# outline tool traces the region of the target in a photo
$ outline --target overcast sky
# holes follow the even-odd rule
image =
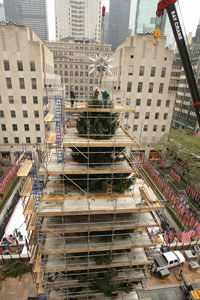
[[[192,32],[194,35],[196,28],[197,24],[199,23],[200,17],[200,0],[179,0],[176,6],[178,10],[180,4],[181,12],[183,17],[185,28],[187,33]],[[48,6],[48,13],[49,33],[50,39],[54,39],[55,37],[55,29],[54,8],[54,0],[47,0]],[[109,8],[109,0],[102,0],[102,3],[106,5],[107,11]],[[4,0],[0,0],[1,3]],[[180,17],[180,12],[179,15]]]

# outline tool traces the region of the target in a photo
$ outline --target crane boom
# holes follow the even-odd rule
[[[158,17],[162,16],[164,12],[164,9],[166,9],[172,29],[176,42],[185,72],[187,80],[190,90],[192,98],[193,105],[196,115],[199,129],[200,127],[200,95],[198,89],[196,80],[194,74],[189,56],[184,37],[179,19],[177,13],[176,9],[175,4],[177,0],[160,0],[157,6],[157,11],[156,13]]]

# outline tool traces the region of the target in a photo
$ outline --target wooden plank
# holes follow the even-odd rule
[[[63,263],[63,267],[59,268],[60,267],[55,264],[55,267],[51,268],[46,267],[46,271],[48,272],[63,271],[73,271],[86,270],[101,269],[116,268],[121,267],[138,266],[152,265],[153,261],[144,260],[141,262],[136,262],[138,261],[133,262],[129,262],[123,263],[123,262],[107,264],[97,265],[84,265],[80,266],[79,267],[78,262],[76,266],[74,266],[70,267],[70,265],[64,266],[64,264]]]
[[[131,195],[133,194],[109,194],[109,196],[106,192],[105,194],[90,194],[88,198],[87,199],[92,201],[94,199],[99,199],[106,200],[111,199],[111,200],[123,198],[136,198],[140,196],[139,192],[138,194]],[[83,194],[84,195],[78,195],[62,196],[56,195],[44,196],[40,199],[43,201],[55,201],[72,200],[81,200],[86,198],[87,197]]]
[[[50,133],[50,134],[46,140],[46,142],[45,140],[46,144],[54,144],[56,139],[56,137],[55,133]]]
[[[121,213],[119,214],[125,213],[129,213],[134,212],[132,213],[138,212],[142,213],[143,212],[151,212],[152,210],[156,210],[164,208],[159,203],[152,206],[144,207],[135,207],[124,209],[125,208],[109,209],[94,209],[82,210],[70,211],[62,207],[58,210],[54,209],[54,211],[52,208],[48,211],[41,208],[39,208],[38,213],[39,216],[57,216],[70,215],[74,215],[81,214],[79,215],[92,214],[103,214],[108,213],[106,214]]]
[[[65,111],[73,112],[77,111],[80,112],[84,111],[91,112],[108,112],[113,113],[111,112],[118,113],[129,112],[133,112],[136,110],[132,107],[128,106],[121,107],[123,106],[115,106],[112,108],[92,108],[84,106],[77,106],[71,107],[69,106],[64,108]]]
[[[44,232],[48,237],[53,236],[55,237],[59,235],[57,234],[70,233],[83,233],[88,232],[88,229],[90,229],[90,231],[100,232],[104,231],[119,230],[117,231],[126,230],[136,229],[136,227],[139,231],[143,231],[147,229],[145,228],[157,227],[160,225],[159,224],[155,222],[154,224],[151,224],[147,226],[147,224],[138,224],[140,225],[133,224],[129,224],[121,225],[117,224],[101,226],[93,223],[86,226],[81,225],[81,227],[77,226],[78,227],[69,227],[51,228],[51,232],[48,228],[41,228],[41,232]]]
[[[101,169],[99,170],[95,169],[81,170],[68,169],[68,170],[57,169],[53,170],[45,170],[41,168],[39,171],[40,176],[41,175],[45,175],[47,172],[49,176],[50,175],[59,175],[63,174],[68,175],[73,175],[96,174],[127,174],[132,173],[132,169],[131,168],[127,169]]]
[[[35,273],[37,273],[41,272],[41,256],[38,252],[33,268],[33,272]]]
[[[32,214],[27,226],[27,230],[34,230],[35,228],[36,215],[35,212],[32,212]]]
[[[25,196],[30,196],[31,191],[32,189],[32,185],[31,178],[28,178],[26,182],[23,187],[22,191],[20,192],[20,196],[24,197]]]
[[[33,213],[34,205],[34,199],[33,195],[31,195],[28,200],[27,204],[24,210],[24,215],[31,215]]]
[[[54,118],[54,115],[49,113],[48,113],[44,119],[45,122],[52,122]]]
[[[32,167],[32,160],[30,160],[26,159],[23,163],[19,170],[18,169],[17,176],[20,177],[26,177],[29,173]]]

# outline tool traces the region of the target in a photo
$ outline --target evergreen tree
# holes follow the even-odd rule
[[[106,140],[110,139],[115,135],[118,124],[118,114],[111,112],[98,112],[98,109],[105,108],[112,108],[112,103],[108,99],[108,94],[106,94],[103,100],[98,100],[97,98],[88,102],[88,108],[97,108],[97,111],[93,112],[84,111],[80,115],[77,121],[76,128],[77,126],[78,136],[85,137],[92,139]],[[94,174],[92,175],[78,175],[71,175],[70,178],[76,184],[89,192],[106,192],[110,190],[115,193],[124,193],[127,188],[133,183],[133,179],[126,178],[131,174]],[[89,164],[92,167],[105,164],[105,166],[119,161],[125,159],[121,154],[125,148],[122,147],[72,147],[72,156],[75,161],[79,163]]]

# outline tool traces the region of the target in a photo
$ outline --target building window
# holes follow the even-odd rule
[[[0,95],[0,104],[2,104],[2,97]]]
[[[155,119],[158,120],[159,118],[159,113],[157,111],[155,114]]]
[[[138,125],[133,125],[133,131],[137,131],[138,129]]]
[[[26,104],[27,103],[26,100],[26,96],[21,96],[21,102],[22,104]]]
[[[141,99],[136,99],[136,106],[140,106],[141,104]]]
[[[8,144],[8,139],[9,138],[5,137],[2,139],[4,140],[4,144]]]
[[[17,144],[19,144],[19,137],[14,137],[14,142]]]
[[[131,59],[134,58],[134,55],[131,55],[130,57]]]
[[[4,118],[4,111],[2,110],[0,110],[0,118]]]
[[[153,129],[154,132],[157,131],[157,125],[155,125],[154,124]]]
[[[164,66],[161,71],[161,77],[165,77],[166,75],[166,68]]]
[[[128,75],[131,75],[129,76],[133,75],[133,65],[129,65],[128,70]]]
[[[139,72],[139,76],[144,76],[144,72],[145,68],[144,66],[140,66]]]
[[[29,124],[24,124],[24,129],[25,131],[29,131]]]
[[[11,114],[11,118],[16,118],[16,112],[13,110],[11,110],[10,113]]]
[[[13,131],[18,131],[18,129],[17,124],[12,124]]]
[[[6,80],[6,84],[8,89],[12,89],[12,82],[10,77],[7,77]]]
[[[39,111],[34,111],[34,116],[35,118],[39,118]]]
[[[26,137],[26,143],[29,144],[31,143],[31,141],[30,137]]]
[[[8,96],[9,102],[10,104],[14,104],[14,97],[12,96]]]
[[[131,92],[132,88],[132,82],[130,81],[128,81],[127,86],[127,92]]]
[[[125,112],[125,118],[128,118],[129,117],[129,113],[127,112]]]
[[[166,126],[164,125],[162,125],[161,131],[164,132],[166,128]]]
[[[143,130],[144,131],[148,131],[148,125],[144,125]]]
[[[41,143],[41,137],[37,137],[36,140],[37,143]]]
[[[35,124],[35,127],[36,131],[40,131],[40,124]]]
[[[33,104],[38,104],[38,97],[37,96],[33,96]]]
[[[149,119],[150,115],[149,111],[148,113],[147,111],[145,114],[145,119]]]
[[[19,78],[19,83],[20,89],[25,89],[25,83],[24,78]]]
[[[170,106],[170,100],[166,100],[166,102],[165,106],[168,107]]]
[[[17,61],[17,65],[18,71],[23,71],[23,65],[22,61]]]
[[[37,85],[36,78],[31,78],[32,89],[37,89]]]
[[[30,61],[30,71],[35,71],[36,70],[35,67],[35,62],[34,61]]]
[[[160,83],[159,88],[159,93],[163,93],[164,83]]]
[[[1,124],[1,127],[2,131],[6,131],[6,124]]]
[[[6,71],[10,71],[10,67],[9,62],[8,60],[4,60],[4,70]]]
[[[153,77],[155,76],[156,71],[156,67],[151,67],[151,71],[150,76]]]
[[[25,109],[25,111],[23,111],[23,118],[28,118],[28,113]]]
[[[147,106],[151,106],[152,100],[153,99],[147,99]]]
[[[149,87],[148,92],[151,93],[153,92],[153,89],[154,83],[150,82],[149,85]]]
[[[139,119],[139,112],[135,112],[134,117],[135,115],[135,119]]]
[[[165,120],[167,120],[168,116],[168,113],[164,113],[163,118]]]
[[[143,84],[142,82],[138,82],[138,85],[137,92],[142,92]]]
[[[161,100],[159,98],[157,101],[157,107],[160,107],[161,105]]]

